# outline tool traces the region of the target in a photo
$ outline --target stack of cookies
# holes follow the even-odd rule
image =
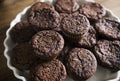
[[[15,67],[22,71],[26,71],[27,70],[29,74],[30,80],[35,81],[65,81],[67,75],[75,81],[85,81],[91,77],[92,76],[93,76],[96,71],[97,67],[98,64],[105,68],[109,69],[110,70],[120,70],[120,23],[116,20],[108,16],[106,16],[106,11],[104,7],[98,3],[91,2],[87,2],[83,4],[79,5],[80,2],[76,1],[78,0],[57,0],[53,2],[53,4],[45,2],[40,2],[33,4],[26,14],[27,15],[27,19],[26,20],[22,20],[18,23],[11,29],[10,34],[11,38],[16,45],[12,50],[11,57],[11,64]]]

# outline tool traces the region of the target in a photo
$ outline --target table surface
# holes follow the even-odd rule
[[[5,38],[5,35],[6,31],[9,27],[10,22],[16,17],[16,14],[23,10],[26,6],[30,5],[40,0],[5,0],[2,2],[0,2],[0,81],[21,81],[17,79],[16,79],[13,74],[11,70],[9,70],[6,64],[6,60],[3,54],[4,49],[3,42]],[[95,1],[100,3],[102,4],[109,9],[111,9],[113,12],[114,13],[119,17],[120,17],[120,0],[95,0]]]

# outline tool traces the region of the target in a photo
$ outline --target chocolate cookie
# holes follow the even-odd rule
[[[106,38],[111,39],[119,39],[120,41],[120,23],[116,21],[108,19],[100,19],[95,25],[96,30],[98,31],[100,35]]]
[[[97,66],[97,62],[95,56],[94,57],[93,53],[86,49],[82,48],[75,48],[70,51],[66,60],[66,68],[69,76],[76,81],[85,81],[89,78],[96,72]]]
[[[101,65],[111,69],[120,70],[120,41],[115,40],[117,41],[115,41],[101,40],[99,41],[98,41],[97,45],[96,45],[94,50],[95,52],[95,54],[99,62],[100,65],[101,63]]]
[[[55,28],[59,26],[59,14],[55,11],[53,6],[50,4],[43,2],[39,2],[35,4],[30,8],[28,15],[28,20],[30,24],[36,27],[35,30],[39,31],[40,30],[47,29],[51,29]]]
[[[62,50],[64,46],[64,40],[62,36],[58,33],[54,31],[50,30],[43,30],[45,31],[41,31],[34,35],[31,42],[32,46],[34,50],[34,51],[39,58],[43,60],[51,60],[56,57],[58,56],[58,55]]]
[[[33,68],[31,68],[30,73],[31,78],[35,81],[65,81],[67,74],[66,75],[66,70],[63,64],[58,60],[53,60],[51,61],[46,63],[42,63],[41,65],[41,63],[36,66]]]
[[[11,29],[10,34],[11,37],[14,42],[19,43],[28,42],[36,32],[33,30],[35,28],[29,24],[28,21],[22,21],[18,23]]]
[[[82,38],[83,35],[87,32],[88,32],[89,28],[90,28],[90,24],[87,18],[84,16],[80,14],[75,13],[68,16],[65,16],[61,22],[61,27],[63,34],[67,37],[71,39],[77,39]]]
[[[91,26],[87,33],[78,41],[77,45],[81,47],[90,48],[92,48],[96,43],[97,38],[96,37],[96,33],[95,29]]]
[[[71,13],[77,11],[79,9],[79,5],[78,2],[77,4],[78,0],[56,0],[55,4],[54,2],[55,6],[55,8],[58,12],[62,13],[60,12],[65,13]]]
[[[19,69],[23,70],[28,69],[29,69],[33,62],[35,61],[36,57],[34,55],[31,45],[27,43],[21,43],[23,44],[19,44],[15,46],[16,47],[12,49],[12,57],[11,61],[12,65]]]
[[[87,2],[87,3],[81,5],[79,10],[81,14],[85,15],[85,16],[91,20],[97,20],[103,17],[104,16],[105,16],[106,11],[103,7],[103,6],[98,3],[91,2]]]

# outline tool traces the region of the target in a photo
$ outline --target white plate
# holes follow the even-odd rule
[[[7,66],[10,67],[8,68],[12,70],[16,78],[17,78],[23,81],[27,81],[27,77],[26,79],[27,75],[25,78],[26,73],[25,75],[24,73],[13,66],[12,67],[10,60],[11,62],[10,58],[11,60],[10,52],[11,50],[15,45],[12,41],[10,37],[9,33],[12,28],[12,26],[13,28],[15,24],[21,21],[21,20],[26,18],[26,13],[27,11],[30,7],[31,6],[27,7],[21,12],[19,13],[18,14],[14,20],[10,23],[10,27],[7,31],[6,33],[6,37],[4,43],[5,48],[4,55],[6,57],[7,61]],[[88,80],[86,81],[118,81],[119,77],[120,77],[120,73],[119,71],[117,72],[112,72],[107,69],[101,68],[103,67],[98,66],[96,73],[93,75],[95,76],[93,76]],[[116,19],[118,21],[120,21],[118,18],[119,17],[117,17],[109,10],[105,8],[107,10],[107,14],[106,15]],[[91,3],[91,1],[94,2],[93,0],[79,0],[80,4],[83,3],[90,1]],[[52,3],[54,1],[52,0],[41,0],[41,2],[43,2],[48,1]],[[74,81],[72,80],[71,79],[67,77],[66,81]]]

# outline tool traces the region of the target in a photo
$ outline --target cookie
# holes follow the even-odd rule
[[[98,42],[94,49],[95,54],[98,60],[99,64],[107,68],[116,70],[120,70],[120,41],[115,40],[115,41],[102,40],[98,41]]]
[[[31,44],[36,55],[37,56],[42,60],[51,60],[59,55],[59,54],[62,50],[64,46],[64,40],[62,36],[58,33],[54,31],[50,30],[45,30],[41,31],[34,35],[31,41]]]
[[[34,27],[29,24],[28,21],[22,21],[18,23],[11,29],[10,33],[11,39],[14,41],[12,42],[19,43],[28,42],[36,32],[34,31]]]
[[[31,68],[30,73],[31,78],[35,81],[65,81],[67,75],[66,72],[65,66],[58,60],[55,59],[51,61],[50,62],[37,64],[35,67]]]
[[[116,39],[120,40],[120,23],[116,21],[108,19],[101,19],[97,21],[95,25],[95,27],[97,31],[101,36],[106,38],[107,39],[113,39],[111,40]]]
[[[86,49],[82,48],[73,48],[69,53],[67,58],[66,61],[66,67],[68,74],[72,79],[76,81],[81,81],[79,80],[84,81],[85,81],[89,78],[96,72],[97,66],[97,62],[95,56],[94,57],[93,53]]]
[[[96,37],[96,33],[95,29],[91,26],[87,33],[78,41],[77,46],[81,47],[90,48],[94,47],[96,43],[97,39]]]
[[[28,20],[30,24],[36,27],[35,30],[37,31],[47,29],[51,29],[56,28],[59,24],[59,15],[54,9],[53,5],[45,2],[39,2],[35,4],[30,8],[28,15]]]
[[[70,16],[65,16],[61,22],[61,27],[63,34],[67,37],[69,37],[67,38],[72,40],[73,38],[73,40],[76,39],[82,38],[83,35],[87,32],[88,32],[89,28],[90,28],[90,24],[87,18],[84,16],[80,14],[75,13],[73,14],[68,15]]]
[[[36,59],[36,57],[35,57],[33,52],[32,49],[31,45],[28,43],[21,43],[23,44],[19,44],[15,46],[12,50],[12,57],[11,61],[12,65],[19,69],[24,70],[31,68],[30,67]]]
[[[78,0],[56,0],[54,4],[55,6],[55,8],[58,12],[63,13],[71,13],[77,11],[79,8]]]
[[[79,12],[84,15],[91,20],[97,20],[103,17],[104,15],[105,17],[106,11],[102,5],[98,3],[90,2],[88,2],[83,4],[80,6]]]

